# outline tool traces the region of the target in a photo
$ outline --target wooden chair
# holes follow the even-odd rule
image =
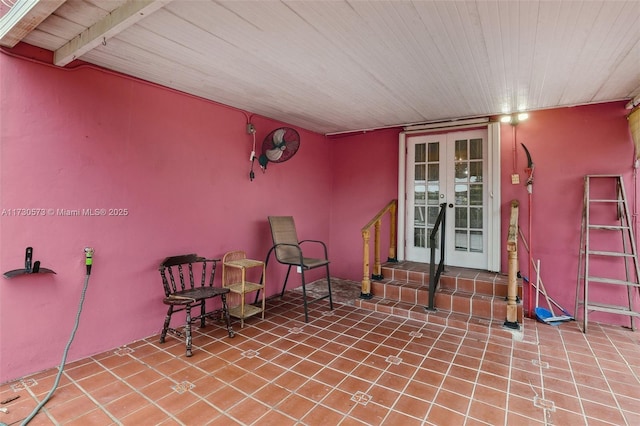
[[[238,250],[226,253],[223,258],[222,286],[229,289],[232,295],[236,295],[233,301],[229,301],[229,310],[230,316],[241,319],[241,328],[243,328],[245,319],[257,314],[262,314],[262,319],[264,319],[265,304],[265,291],[262,291],[262,301],[261,306],[257,305],[247,304],[245,300],[247,295],[256,291],[256,302],[258,297],[258,293],[265,288],[265,263],[259,260],[247,259],[246,252]],[[255,279],[258,273],[258,267],[261,278],[259,283],[248,281],[247,273]],[[253,268],[257,269],[253,272],[248,272]]]
[[[160,338],[160,343],[164,343],[168,330],[182,338],[182,332],[169,327],[172,315],[177,312],[185,311],[186,315],[185,333],[186,341],[186,357],[192,356],[192,322],[199,319],[201,328],[205,328],[205,317],[212,317],[214,312],[206,312],[206,300],[218,297],[222,300],[222,315],[225,319],[229,337],[234,337],[234,333],[231,328],[226,296],[229,292],[228,288],[214,287],[213,285],[217,263],[219,259],[208,259],[192,254],[168,257],[160,264],[159,269],[162,279],[165,295],[163,303],[169,306]],[[200,314],[192,318],[191,309],[200,305]],[[195,280],[199,274],[199,283]]]
[[[282,287],[281,298],[284,296],[289,275],[292,267],[299,268],[301,275],[305,322],[308,322],[308,304],[324,299],[329,298],[330,309],[333,310],[329,264],[326,246],[324,242],[317,240],[298,240],[297,234],[293,217],[289,216],[268,216],[274,246],[269,250],[265,264],[267,265],[272,252],[275,252],[276,261],[289,267]],[[321,267],[326,268],[326,277],[328,289],[328,293],[315,299],[307,301],[305,271]],[[324,254],[323,258],[304,257],[302,247],[303,243],[311,243],[322,248]],[[305,244],[305,246],[312,244]]]

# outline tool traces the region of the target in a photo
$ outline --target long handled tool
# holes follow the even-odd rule
[[[569,312],[565,309],[554,299],[550,296],[547,295],[546,298],[557,308],[561,310],[564,316],[569,316],[573,318]],[[527,284],[530,284],[529,281],[528,277],[520,275],[518,277],[523,279]],[[537,290],[537,286],[535,284],[531,284],[535,290]],[[542,282],[541,278],[539,282]]]
[[[536,310],[537,312],[537,308],[539,305],[540,283],[540,277],[539,273],[540,267],[540,261],[538,258],[536,265],[537,265],[536,272],[537,277],[536,280],[536,303],[535,301]]]
[[[532,238],[532,223],[533,179],[533,174],[535,169],[535,165],[532,160],[531,154],[525,145],[521,143],[522,146],[525,151],[527,158],[527,167],[525,170],[528,174],[526,184],[528,195],[528,219],[529,249],[528,248],[530,262],[529,263],[529,277],[532,278],[531,264],[533,261],[533,256],[532,249],[533,245]],[[529,316],[533,318],[532,301],[532,287],[530,281],[528,296],[528,308]]]
[[[540,273],[540,260],[538,260],[536,264],[537,277],[536,284],[536,301],[535,314],[537,319],[542,322],[552,325],[558,325],[565,321],[573,320],[573,317],[566,315],[556,316],[553,310],[552,303],[541,280]],[[539,305],[539,294],[542,293],[547,303],[549,309],[545,309]]]
[[[536,262],[532,260],[532,265],[536,273],[537,277],[537,282],[539,282],[539,285],[544,291],[545,298],[551,309],[551,304],[555,305],[563,313],[562,317],[567,317],[568,320],[574,320],[575,318],[565,309],[556,301],[546,293],[546,289],[544,289],[544,284],[540,275],[539,267]],[[531,283],[529,277],[520,276],[522,279],[537,291],[539,287],[535,284]],[[526,239],[522,233],[521,229],[519,229],[519,234],[521,238],[523,244],[528,252],[528,247]]]

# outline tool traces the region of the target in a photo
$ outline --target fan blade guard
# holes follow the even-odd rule
[[[260,164],[265,169],[267,162],[281,163],[287,161],[296,153],[299,148],[300,142],[300,138],[299,134],[295,129],[288,127],[284,127],[273,130],[264,140],[262,146],[262,154],[259,159]]]

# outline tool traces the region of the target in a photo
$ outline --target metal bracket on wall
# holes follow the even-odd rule
[[[17,269],[5,272],[3,275],[6,278],[11,278],[17,276],[28,274],[43,273],[51,273],[56,274],[53,270],[46,268],[40,267],[40,261],[36,261],[32,263],[33,255],[33,247],[27,247],[25,251],[25,265],[24,269]]]

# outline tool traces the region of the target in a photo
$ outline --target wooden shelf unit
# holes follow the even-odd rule
[[[258,314],[264,319],[265,303],[265,279],[266,275],[265,262],[246,258],[246,253],[243,251],[233,251],[225,254],[223,261],[223,271],[222,284],[224,288],[229,288],[230,292],[239,296],[240,300],[240,304],[229,308],[229,312],[230,316],[241,319],[241,328],[243,328],[245,319]],[[247,271],[254,268],[262,268],[261,283],[247,281]],[[246,303],[246,295],[255,292],[262,292],[261,305],[258,306]]]

